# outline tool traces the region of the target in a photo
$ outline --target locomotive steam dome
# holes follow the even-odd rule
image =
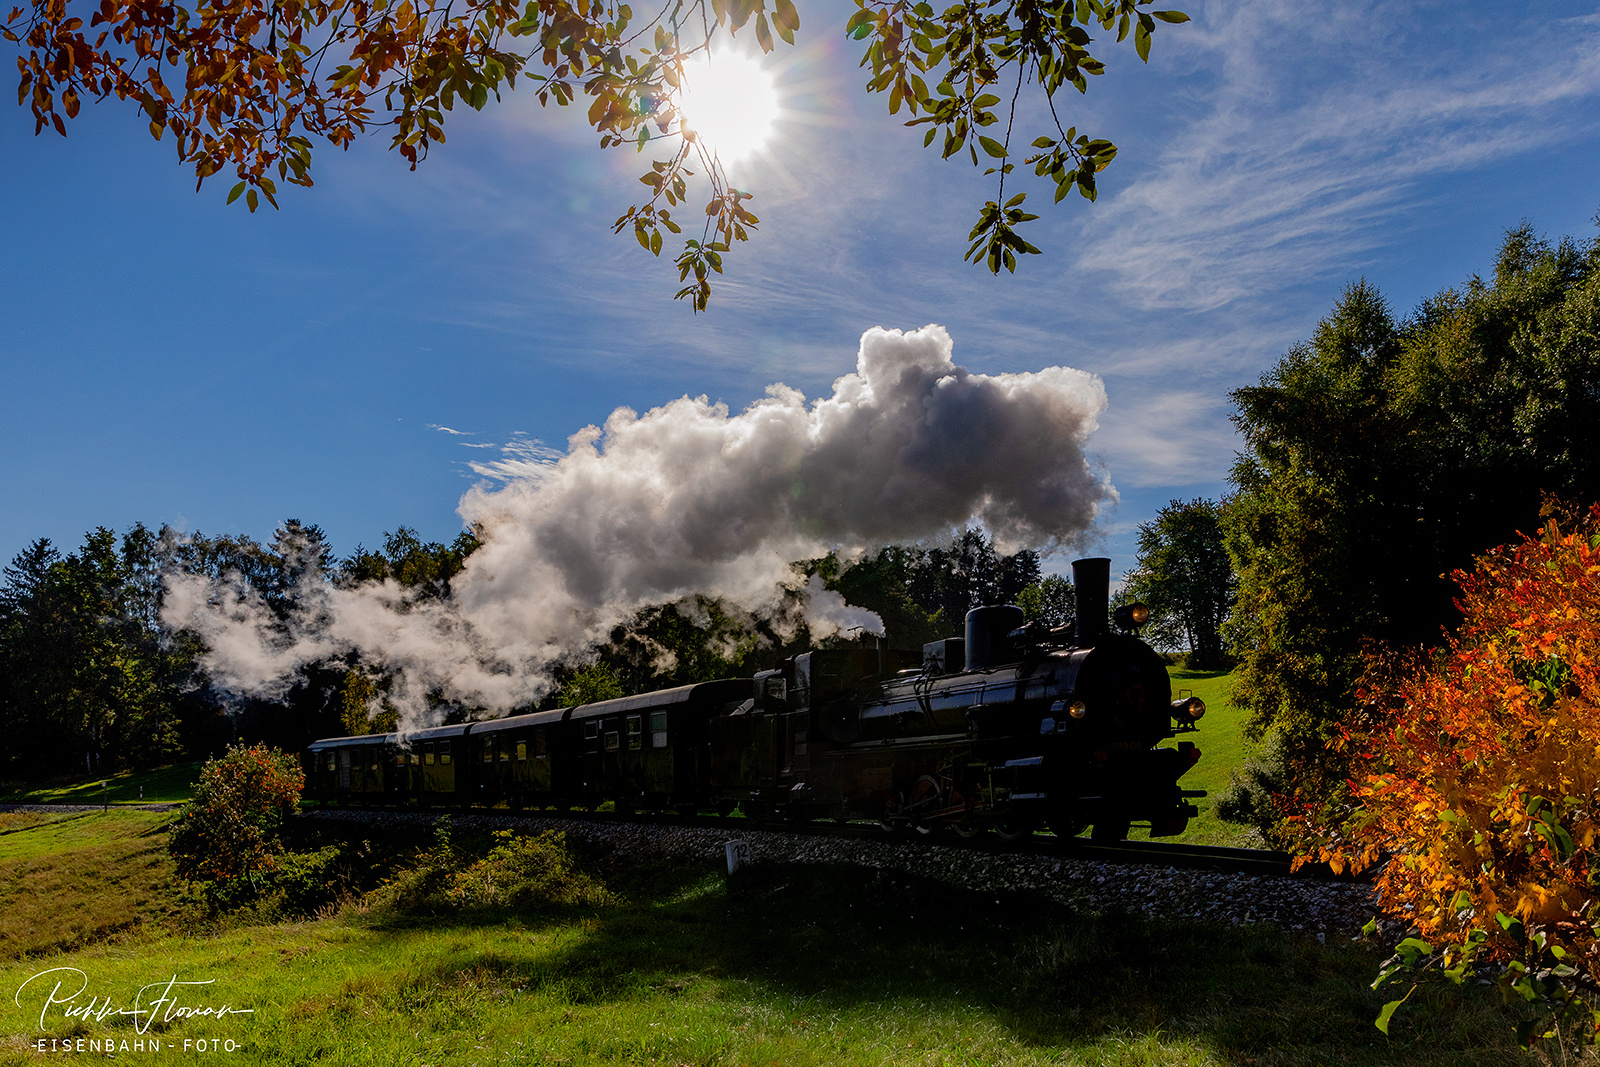
[[[982,670],[994,665],[1015,661],[1021,657],[1010,636],[1013,631],[1024,625],[1025,617],[1021,608],[1011,605],[975,607],[966,614],[965,625],[966,670]]]

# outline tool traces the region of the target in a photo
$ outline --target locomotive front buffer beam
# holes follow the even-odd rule
[[[1067,768],[1039,756],[1007,760],[990,768],[991,793],[997,814],[1011,826],[1049,825],[1059,836],[1076,836],[1092,824],[1097,840],[1121,840],[1133,824],[1148,826],[1152,837],[1178,836],[1200,811],[1192,801],[1206,796],[1203,790],[1181,790],[1176,780],[1198,760],[1199,751],[1192,743],[1184,742],[1179,747],[1093,753],[1093,765]]]

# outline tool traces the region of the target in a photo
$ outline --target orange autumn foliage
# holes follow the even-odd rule
[[[1375,879],[1382,909],[1432,943],[1476,946],[1466,955],[1526,967],[1558,965],[1572,984],[1600,984],[1600,900],[1597,896],[1600,828],[1600,504],[1566,532],[1552,519],[1534,538],[1490,552],[1472,573],[1456,572],[1463,621],[1454,637],[1430,658],[1373,655],[1361,694],[1367,716],[1364,730],[1344,738],[1358,753],[1350,786],[1358,806],[1353,820],[1322,838],[1321,857],[1337,866],[1366,866],[1386,855],[1392,857]]]

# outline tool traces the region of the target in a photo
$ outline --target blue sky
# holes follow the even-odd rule
[[[772,56],[786,112],[767,154],[737,173],[763,223],[751,245],[736,249],[706,315],[671,300],[677,273],[609,228],[636,193],[639,156],[599,151],[580,114],[541,111],[531,93],[449,118],[448,140],[413,174],[379,137],[316,157],[314,190],[287,189],[279,212],[224,206],[225,181],[195,193],[192,178],[124,103],[87,106],[66,137],[37,136],[23,108],[0,108],[1,311],[0,556],[7,560],[40,535],[69,548],[92,526],[145,524],[266,538],[288,516],[323,525],[341,556],[404,523],[437,540],[459,531],[458,502],[500,447],[531,436],[554,446],[622,404],[639,410],[700,393],[740,410],[778,380],[816,397],[853,367],[866,328],[946,326],[959,364],[990,374],[1068,365],[1103,376],[1110,405],[1089,445],[1122,497],[1102,525],[1115,574],[1133,563],[1133,528],[1173,497],[1220,496],[1234,451],[1227,392],[1256,378],[1317,323],[1345,284],[1366,276],[1400,309],[1489,266],[1503,230],[1525,218],[1544,233],[1590,235],[1600,198],[1600,18],[1593,3],[1189,2],[1193,25],[1161,28],[1147,67],[1126,47],[1105,49],[1110,69],[1063,117],[1121,146],[1094,205],[1070,197],[1031,226],[1044,253],[998,279],[961,261],[971,220],[993,187],[966,164],[941,161],[861,88],[857,45],[840,34],[850,3],[803,3],[799,45]]]

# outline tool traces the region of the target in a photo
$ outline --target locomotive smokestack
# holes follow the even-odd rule
[[[1097,557],[1076,560],[1072,562],[1073,577],[1076,599],[1076,645],[1081,648],[1092,647],[1102,643],[1109,634],[1109,603],[1110,559]]]

